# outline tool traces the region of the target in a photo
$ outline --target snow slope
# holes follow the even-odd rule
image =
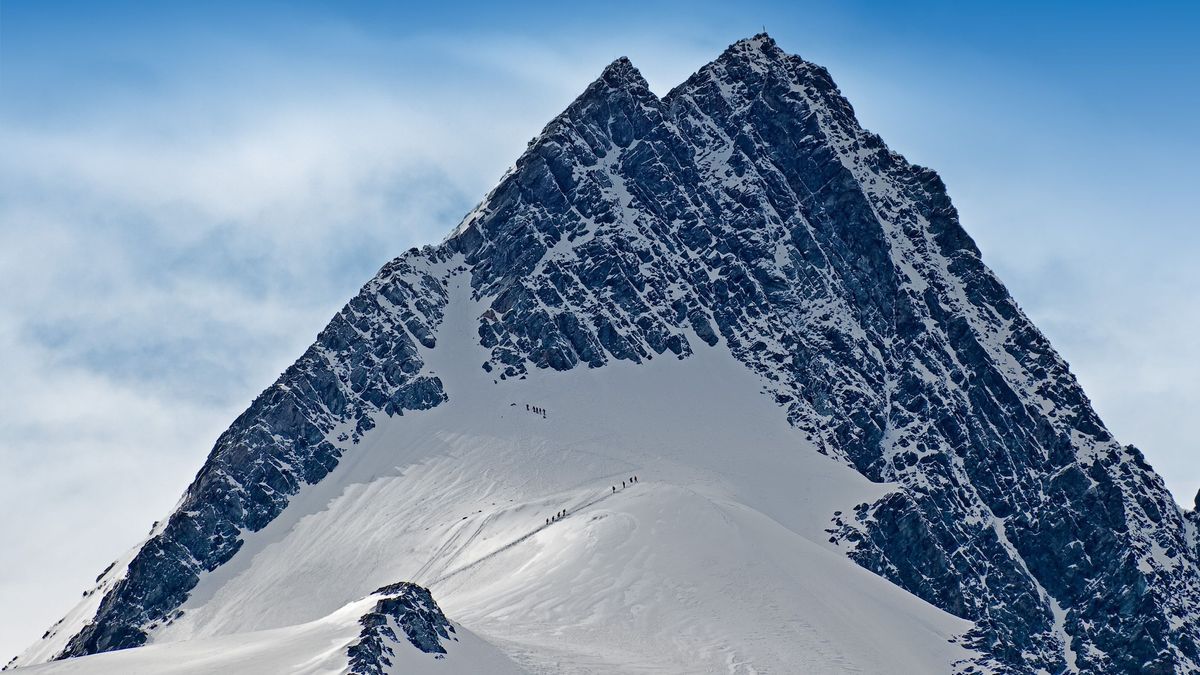
[[[859,567],[835,550],[824,531],[833,513],[879,497],[889,489],[814,451],[759,390],[763,383],[720,348],[701,349],[689,359],[661,358],[643,366],[617,364],[603,369],[532,373],[524,380],[496,383],[477,366],[487,355],[472,338],[472,326],[485,307],[471,300],[458,276],[435,347],[422,353],[428,373],[441,377],[450,401],[431,410],[383,419],[322,483],[302,489],[279,518],[258,533],[246,533],[246,545],[229,563],[203,577],[173,624],[155,631],[147,654],[176,654],[183,661],[211,646],[246,646],[246,657],[263,660],[292,651],[283,646],[326,627],[324,617],[381,585],[401,578],[428,586],[449,617],[498,647],[531,672],[898,672],[944,672],[969,653],[949,641],[971,627]],[[62,666],[83,669],[106,658],[135,658],[140,649]],[[546,526],[545,518],[567,508],[568,517]],[[337,644],[337,633],[321,633],[323,644]],[[546,417],[526,410],[526,404],[547,409]],[[640,482],[620,488],[635,473]]]
[[[191,641],[153,645],[131,650],[121,650],[23,668],[20,672],[35,675],[201,675],[213,673],[237,673],[241,675],[329,675],[346,672],[346,649],[360,638],[358,618],[371,607],[371,600],[364,599],[349,604],[331,615],[300,625]],[[394,650],[390,673],[439,673],[444,675],[515,674],[523,672],[493,647],[467,631],[457,628],[457,641],[447,643],[448,654],[441,658],[410,647]]]

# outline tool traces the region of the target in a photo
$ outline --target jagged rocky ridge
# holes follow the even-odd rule
[[[363,627],[359,640],[348,648],[349,672],[355,675],[384,675],[393,664],[389,657],[394,656],[393,645],[400,644],[399,630],[411,645],[421,651],[439,658],[446,653],[441,640],[455,640],[455,630],[433,599],[427,588],[411,583],[401,582],[377,589],[373,595],[381,596],[372,610],[361,618],[360,623]]]
[[[988,655],[962,671],[1180,673],[1200,669],[1200,562],[1194,513],[1183,513],[1139,452],[1112,439],[1064,363],[981,261],[935,172],[910,164],[861,127],[825,69],[783,52],[762,34],[737,43],[662,99],[653,94],[631,63],[620,58],[539,135],[491,193],[440,246],[411,251],[385,267],[333,320],[314,345],[223,434],[180,506],[123,570],[114,571],[90,623],[68,641],[59,658],[140,645],[154,625],[169,620],[202,573],[228,561],[241,545],[240,531],[262,529],[302,486],[319,481],[381,416],[434,406],[447,398],[437,377],[422,377],[417,343],[432,347],[447,298],[445,274],[468,274],[476,297],[492,299],[477,332],[492,358],[479,365],[501,381],[540,367],[561,370],[662,357],[687,358],[699,340],[726,350],[770,382],[767,393],[823,451],[877,481],[896,481],[902,489],[850,513],[831,514],[830,535],[856,561],[933,604],[977,623],[966,639]]]

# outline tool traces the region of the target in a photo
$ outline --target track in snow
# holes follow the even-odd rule
[[[600,495],[576,507],[567,509],[567,514],[561,518],[539,526],[518,538],[479,558],[472,562],[460,567],[437,578],[430,582],[430,586],[446,581],[489,560],[502,553],[509,550],[562,520],[575,515],[594,505],[619,494],[619,492],[608,492]],[[467,544],[472,540],[493,516],[488,516],[468,541]],[[421,571],[426,571],[432,560]],[[621,492],[634,486],[630,484],[627,488],[623,488]]]

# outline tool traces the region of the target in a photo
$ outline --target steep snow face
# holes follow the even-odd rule
[[[227,639],[293,635],[391,579],[410,579],[428,587],[448,614],[531,673],[758,672],[947,672],[978,655],[956,641],[972,624],[935,608],[851,562],[829,540],[830,515],[882,497],[897,486],[873,483],[851,468],[820,454],[761,392],[768,381],[749,371],[718,344],[680,360],[669,354],[640,365],[620,361],[599,369],[537,370],[503,383],[477,365],[489,354],[472,332],[489,304],[472,298],[470,279],[455,257],[445,263],[447,298],[433,349],[419,348],[423,377],[438,378],[449,400],[434,408],[379,420],[320,483],[302,489],[278,518],[257,532],[247,532],[233,559],[201,578],[166,624],[149,630],[149,654],[177,645],[223,645]],[[343,631],[335,655],[343,654],[353,635]],[[245,655],[264,665],[282,654]],[[199,647],[187,646],[174,653],[191,656]],[[362,616],[371,607],[358,604],[353,616]],[[450,645],[449,672],[458,672]]]
[[[817,565],[802,553],[818,541],[937,607],[973,622],[965,643],[980,652],[958,668],[1024,672],[1186,672],[1200,667],[1200,571],[1194,529],[1137,450],[1114,442],[1063,362],[982,263],[935,173],[909,164],[861,127],[824,69],[782,52],[766,35],[737,43],[665,97],[655,97],[631,63],[619,59],[541,134],[489,195],[439,247],[411,251],[379,273],[295,364],[224,435],[181,506],[94,601],[19,660],[23,663],[141,644],[259,628],[236,608],[255,597],[269,626],[315,617],[367,591],[338,574],[348,563],[335,549],[389,561],[371,587],[405,578],[428,582],[473,621],[487,621],[488,599],[512,593],[477,575],[505,561],[518,589],[543,546],[542,566],[569,559],[592,541],[662,561],[658,543],[701,555],[702,536],[646,540],[648,514],[666,513],[681,524],[710,505],[735,532],[756,532],[754,547],[787,564],[754,578],[802,606],[816,590],[775,572],[794,564]],[[497,623],[490,634],[533,663],[562,647],[565,663],[603,668],[607,646],[637,643],[591,595],[577,603],[545,598],[502,616],[526,632],[510,633]],[[556,493],[582,504],[599,495],[569,492],[570,482],[628,469],[603,462],[611,456],[670,478],[646,505],[594,521],[569,544],[551,548],[503,499],[530,510]],[[577,387],[591,396],[569,424],[536,440],[493,415],[500,405],[569,400]],[[829,480],[854,502],[804,501],[822,482],[756,483],[818,452],[862,481]],[[679,611],[663,620],[694,639],[677,639],[684,651],[717,644],[787,670],[798,664],[747,632],[741,650]],[[553,592],[626,588],[606,547]],[[723,394],[735,371],[757,380],[742,393],[769,411],[741,420],[703,403],[740,404]],[[723,586],[726,605],[713,605],[704,576],[693,582],[696,615],[732,614],[754,586]],[[777,637],[779,625],[808,625],[831,645],[836,627],[784,609],[746,624]],[[515,546],[456,575],[443,557],[465,566],[487,530]],[[492,518],[453,540],[440,511],[461,502],[476,504],[464,522]],[[636,420],[619,453],[578,431],[601,419],[598,435]],[[691,416],[645,417],[661,399],[675,400],[687,390]],[[349,524],[385,504],[393,525],[368,533]],[[460,502],[440,501],[403,479],[423,472]],[[839,645],[838,655],[872,669],[865,645]],[[732,576],[748,559],[703,553]],[[548,623],[537,629],[536,616],[581,628],[575,643]],[[539,477],[533,485],[492,476],[515,467]],[[681,429],[704,429],[687,447],[670,442]],[[755,442],[772,419],[789,435]],[[907,616],[907,609],[862,611],[862,616]],[[721,377],[688,379],[700,363]],[[672,600],[659,596],[645,611],[666,611]],[[620,387],[588,389],[609,375]],[[552,423],[531,413],[522,423]],[[641,388],[661,396],[646,403]]]
[[[322,615],[387,579],[405,578],[427,586],[450,615],[534,672],[751,672],[839,672],[852,667],[880,674],[897,662],[910,672],[945,672],[974,654],[949,641],[971,627],[851,563],[827,540],[830,514],[882,496],[895,487],[871,483],[855,471],[814,451],[760,391],[765,383],[720,349],[704,346],[689,359],[659,358],[642,365],[617,363],[605,368],[530,372],[524,380],[500,382],[476,365],[487,355],[470,331],[488,305],[471,300],[466,274],[450,278],[451,295],[436,348],[422,354],[427,375],[440,378],[450,400],[430,411],[382,420],[323,482],[299,494],[277,522],[247,537],[242,553],[200,582],[174,623],[151,634],[154,645],[294,624]],[[547,524],[546,519],[565,509],[566,517]]]

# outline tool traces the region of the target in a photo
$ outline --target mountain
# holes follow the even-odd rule
[[[279,652],[319,624],[338,634],[318,640],[339,650],[333,672],[386,672],[381,649],[350,648],[371,621],[396,627],[407,618],[369,619],[371,599],[402,581],[473,647],[460,661],[453,649],[419,667],[469,669],[485,651],[528,672],[566,672],[1183,673],[1200,671],[1200,559],[1195,512],[1182,512],[1139,451],[1112,438],[1064,362],[983,263],[935,172],[909,163],[866,132],[824,68],[786,54],[765,33],[737,43],[661,99],[627,59],[618,59],[536,138],[499,183],[440,245],[411,250],[385,266],[332,320],[313,345],[224,432],[176,509],[138,546],[103,572],[80,605],[9,666],[45,663],[37,672],[103,672],[103,659],[169,657],[174,664],[239,641]]]

